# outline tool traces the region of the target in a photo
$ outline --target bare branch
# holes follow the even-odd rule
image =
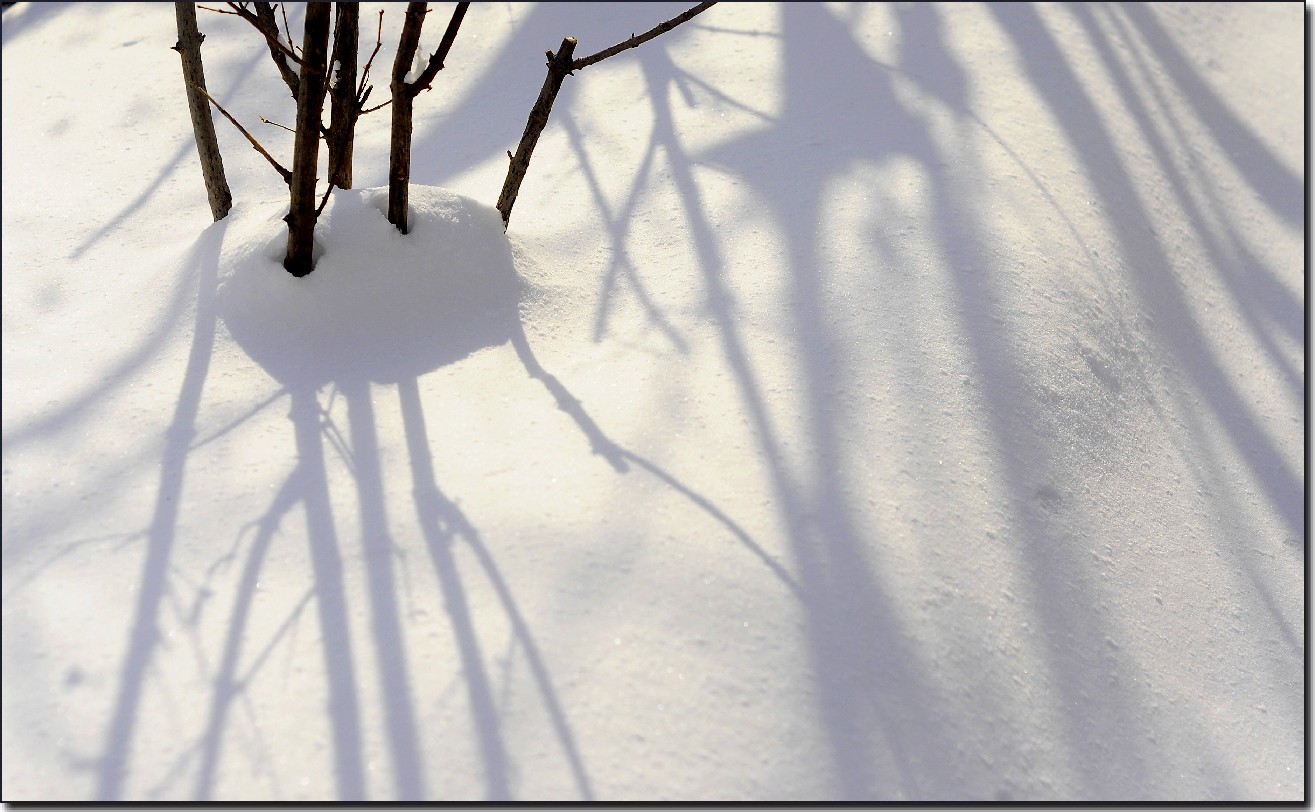
[[[710,0],[700,4],[676,17],[660,24],[642,35],[634,36],[627,40],[598,53],[578,60],[573,60],[572,69],[578,70],[601,61],[625,50],[636,47],[685,22],[716,4],[716,0]]]
[[[384,108],[388,106],[392,103],[391,98],[390,100],[371,108],[361,110],[361,115],[368,114]]]
[[[295,130],[286,126],[273,121],[267,119],[262,116],[258,116],[259,120],[263,123],[269,124],[278,127],[295,134]]]
[[[279,4],[283,20],[285,33],[289,42],[292,46],[295,58],[296,45],[291,34],[286,11],[286,2]]]
[[[175,6],[178,35],[178,40],[174,48],[180,54],[185,83],[188,87],[187,98],[204,181],[213,218],[217,221],[225,217],[232,206],[232,195],[228,186],[211,114],[206,102],[192,85],[205,86],[204,70],[200,50],[204,37],[198,30],[195,8],[188,2],[176,2]]]
[[[408,89],[414,94],[418,94],[419,90],[428,89],[436,75],[444,66],[444,62],[451,48],[459,28],[470,3],[466,2],[458,2],[438,48],[431,56],[428,64],[416,81],[409,84]]]
[[[562,42],[557,53],[548,52],[548,73],[540,94],[530,113],[524,132],[516,153],[511,159],[507,176],[496,207],[502,216],[505,231],[509,223],[510,214],[529,164],[532,153],[543,130],[548,122],[552,106],[564,80],[572,68],[572,57],[576,43],[575,38],[567,37]]]
[[[392,97],[389,171],[388,220],[403,234],[408,233],[408,205],[414,89],[404,80],[411,68],[418,45],[427,7],[426,2],[411,2],[407,5],[403,27],[393,65],[390,88]]]
[[[359,29],[359,5],[355,3],[338,3],[335,7],[334,35],[330,61],[332,67],[328,92],[331,97],[331,113],[329,126],[325,134],[329,155],[329,180],[340,188],[351,188],[353,184],[352,172],[354,145],[354,128],[359,115],[357,84]]]
[[[358,107],[363,107],[366,99],[372,87],[368,87],[368,80],[373,61],[380,49],[382,41],[382,22],[385,11],[379,10],[379,17],[377,39],[376,45],[363,70],[363,72],[357,92],[358,99],[357,103]]]
[[[316,220],[320,216],[328,202],[330,193],[334,187],[334,182],[329,181],[325,194],[315,213]]]
[[[287,183],[291,183],[292,173],[278,163],[252,135],[207,92],[205,88],[193,83],[192,86],[205,96],[248,140],[252,145],[274,168]]]
[[[392,78],[392,86],[394,98],[400,91],[409,89],[404,80],[412,65],[419,42],[427,6],[426,2],[409,2],[405,14],[404,23],[395,57]]]
[[[271,4],[265,2],[255,3],[255,13],[246,8],[246,4],[230,2],[229,6],[234,9],[233,13],[247,21],[265,37],[270,50],[270,54],[282,78],[295,98],[299,81],[299,77],[287,62],[289,58],[293,59],[297,64],[301,64],[301,59],[280,40],[277,24]]]

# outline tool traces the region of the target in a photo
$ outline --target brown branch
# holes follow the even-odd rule
[[[230,114],[224,109],[222,105],[209,94],[205,88],[193,83],[192,86],[205,96],[248,140],[256,150],[260,154],[267,159],[274,168],[287,183],[291,182],[292,173],[279,164],[257,140]]]
[[[289,57],[299,64],[303,61],[280,40],[277,24],[271,4],[264,2],[255,3],[256,13],[246,8],[245,4],[230,2],[228,5],[235,11],[222,13],[233,13],[250,23],[266,39],[270,54],[282,78],[295,98],[299,80],[298,75],[287,62]]]
[[[291,34],[286,11],[286,2],[279,3],[279,6],[283,20],[285,33],[294,53],[294,58],[298,58],[300,62],[300,58],[295,55],[296,47],[295,42]]]
[[[372,87],[367,87],[369,76],[373,61],[380,49],[382,41],[382,22],[385,11],[379,10],[379,17],[377,39],[376,45],[363,70],[363,73],[357,91],[358,102],[357,103],[358,107],[363,107],[366,99]]]
[[[427,66],[416,80],[408,85],[408,89],[413,95],[418,94],[420,90],[428,89],[436,75],[444,66],[444,62],[452,46],[462,21],[469,6],[470,2],[458,2],[438,48],[431,56]]]
[[[259,120],[263,123],[269,124],[278,127],[295,134],[295,130],[286,126],[273,121],[267,119],[262,116],[258,116]]]
[[[225,217],[232,207],[232,195],[228,186],[211,114],[206,102],[192,85],[204,88],[205,80],[200,48],[205,36],[198,29],[195,9],[190,2],[175,2],[178,41],[174,48],[180,54],[185,83],[188,87],[187,98],[204,181],[213,218],[217,221]]]
[[[405,79],[411,68],[418,45],[427,7],[426,2],[409,2],[407,8],[392,71],[391,82],[392,107],[390,127],[388,219],[402,234],[408,233],[410,150],[412,138],[414,92]]]
[[[308,3],[305,9],[303,47],[304,61],[297,102],[297,113],[293,171],[289,184],[290,197],[288,243],[283,265],[293,276],[301,277],[313,271],[314,228],[317,220],[315,194],[320,137],[319,131],[326,91],[331,8],[328,3]]]
[[[388,106],[392,103],[392,99],[374,107],[362,110],[361,113],[362,115],[374,112]]]
[[[411,68],[419,42],[427,5],[425,2],[408,2],[404,22],[395,57],[392,78],[394,97],[398,95],[398,88],[407,89],[404,78]]]
[[[574,38],[567,37],[562,42],[557,54],[548,53],[548,74],[539,96],[529,116],[526,127],[516,153],[511,161],[506,179],[497,204],[497,209],[502,215],[505,230],[509,222],[510,214],[529,164],[532,153],[542,131],[547,125],[552,106],[566,75],[572,70],[572,55],[577,42]]]
[[[572,69],[578,70],[601,61],[625,50],[636,47],[685,22],[716,4],[716,0],[701,3],[678,16],[660,24],[642,35],[634,36],[627,40],[593,55],[572,62]]]
[[[329,180],[325,194],[315,213],[316,220],[320,215],[327,204],[331,190],[334,188],[334,183]]]

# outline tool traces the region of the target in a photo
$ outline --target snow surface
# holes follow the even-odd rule
[[[417,98],[409,236],[385,222],[388,113],[361,120],[353,190],[335,191],[318,230],[318,268],[299,281],[280,270],[286,189],[228,122],[215,118],[237,207],[210,225],[166,4],[19,4],[3,14],[3,800],[599,799],[604,800],[1302,800],[1304,772],[1304,125],[1302,5],[720,4],[672,33],[568,77],[505,234],[492,204],[543,77],[543,53],[569,34],[590,54],[679,13],[684,4],[473,4],[434,90]],[[239,19],[201,13],[208,87],[248,128],[296,116],[261,42]],[[402,12],[389,7],[371,103],[383,102]],[[261,125],[261,142],[290,164],[292,134]],[[371,4],[362,10],[362,50],[374,47]]]

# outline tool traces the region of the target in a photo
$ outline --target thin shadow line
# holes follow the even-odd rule
[[[304,486],[303,498],[322,638],[321,645],[329,694],[328,707],[334,742],[334,772],[338,790],[338,801],[360,801],[366,798],[366,786],[362,768],[360,716],[356,691],[346,598],[343,585],[343,566],[333,518],[323,455],[320,409],[314,390],[292,390],[290,417],[293,423]]]
[[[214,686],[209,717],[201,744],[203,754],[195,791],[195,801],[210,800],[215,769],[220,759],[223,741],[222,734],[229,706],[240,691],[243,680],[234,678],[240,657],[251,607],[254,601],[256,583],[267,552],[280,522],[298,501],[297,488],[300,470],[288,477],[265,515],[261,519],[238,586],[236,602],[228,623],[228,632]]]
[[[176,531],[189,445],[193,435],[213,351],[216,329],[215,291],[218,272],[218,258],[227,224],[223,222],[212,225],[198,239],[191,256],[199,265],[197,303],[193,341],[174,416],[168,428],[153,519],[148,534],[138,602],[120,682],[119,693],[108,732],[105,751],[98,766],[97,798],[105,802],[120,799],[129,761],[132,739],[149,669],[159,636],[159,610],[167,588],[168,569]]]
[[[510,801],[506,749],[498,724],[497,712],[464,589],[452,555],[452,535],[459,533],[463,522],[454,519],[454,508],[439,490],[435,480],[426,427],[416,379],[408,376],[397,382],[413,480],[413,494],[418,518],[441,588],[445,605],[459,649],[475,726],[483,759],[489,801]]]
[[[580,166],[598,210],[606,222],[612,238],[612,261],[602,283],[594,331],[594,341],[602,340],[618,275],[623,276],[630,284],[640,305],[648,315],[650,322],[656,325],[682,354],[688,353],[688,346],[679,333],[665,318],[649,296],[626,249],[626,239],[643,183],[649,172],[656,152],[656,141],[651,140],[634,178],[634,183],[626,200],[615,215],[611,211],[584,148],[583,139],[570,114],[564,111],[561,120],[571,145],[579,157]]]
[[[415,728],[403,635],[398,623],[397,590],[392,568],[393,543],[389,533],[374,411],[368,382],[353,381],[339,384],[348,404],[349,429],[355,465],[365,560],[369,583],[372,634],[384,699],[386,723],[393,760],[397,800],[407,801],[423,799],[423,783],[418,758],[418,737]]]

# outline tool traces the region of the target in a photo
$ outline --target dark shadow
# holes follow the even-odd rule
[[[350,666],[341,558],[328,496],[322,444],[327,440],[342,454],[357,485],[372,607],[372,642],[388,705],[384,708],[401,799],[423,796],[423,775],[397,600],[399,588],[390,563],[393,556],[371,387],[397,385],[410,464],[416,515],[443,597],[458,649],[489,801],[513,799],[511,754],[503,733],[497,700],[463,579],[453,555],[453,544],[468,544],[508,619],[582,798],[594,799],[588,773],[539,647],[488,545],[474,525],[438,486],[420,392],[419,377],[478,351],[510,342],[528,375],[542,383],[558,407],[571,417],[591,446],[621,474],[635,463],[717,520],[798,596],[801,587],[744,529],[711,502],[659,466],[614,444],[559,380],[540,365],[528,343],[518,310],[527,288],[518,276],[507,237],[456,217],[451,221],[416,219],[411,237],[430,239],[441,231],[441,244],[455,256],[477,258],[477,264],[450,274],[394,282],[384,268],[357,268],[324,284],[345,285],[331,300],[355,309],[272,313],[258,274],[283,274],[275,263],[241,269],[227,281],[220,312],[236,342],[291,394],[299,459],[294,498],[305,503],[323,631],[341,800],[365,794],[358,743],[360,715]],[[345,441],[326,420],[316,393],[328,386],[345,395],[350,435]],[[223,707],[230,699],[229,678],[221,674],[204,751],[207,762],[217,761]],[[370,205],[359,192],[336,192],[334,206]],[[249,567],[258,568],[262,550],[249,552]],[[239,606],[234,625],[242,626],[245,609]],[[330,663],[329,651],[348,654]],[[398,292],[389,286],[405,283],[413,287]],[[272,510],[260,527],[274,521]],[[485,242],[496,233],[496,246]]]
[[[515,24],[514,33],[490,59],[478,82],[437,121],[414,132],[413,155],[427,157],[412,164],[412,178],[415,183],[442,185],[449,179],[490,158],[515,149],[525,127],[527,117],[543,82],[545,49],[556,49],[565,35],[578,39],[577,54],[583,56],[600,51],[689,9],[688,3],[661,3],[591,4],[565,3],[537,4]],[[535,205],[536,174],[532,167],[521,190],[518,207]],[[567,80],[557,102],[557,111],[569,108],[573,82]],[[541,143],[536,153],[536,165],[547,166],[558,160]],[[448,64],[468,58],[462,54],[462,36],[457,37]],[[491,206],[497,198],[498,188],[489,188],[486,203]],[[629,59],[636,51],[629,51],[608,61]],[[442,75],[434,87],[442,93]],[[680,36],[679,28],[665,37]],[[526,76],[537,77],[527,85]]]
[[[120,800],[140,705],[158,640],[157,620],[167,587],[168,571],[182,495],[186,463],[212,355],[216,330],[216,307],[215,296],[219,257],[227,224],[221,220],[200,235],[184,267],[197,267],[198,290],[193,341],[175,412],[167,433],[153,518],[148,533],[137,604],[104,751],[98,766],[96,798],[101,801]]]
[[[725,361],[732,371],[770,472],[776,501],[787,531],[806,611],[808,649],[841,800],[966,799],[968,790],[954,762],[956,751],[942,715],[943,704],[900,623],[900,613],[873,576],[874,539],[863,537],[855,526],[832,393],[839,371],[829,319],[823,308],[816,227],[824,215],[820,210],[822,185],[830,175],[846,171],[854,160],[905,154],[924,164],[933,163],[934,147],[917,120],[904,113],[885,73],[870,61],[829,13],[817,6],[787,4],[783,9],[785,105],[777,123],[705,154],[701,159],[746,178],[766,201],[788,241],[793,323],[789,329],[802,359],[808,474],[791,472],[741,333],[714,228],[706,218],[693,161],[678,141],[669,104],[676,69],[660,46],[639,52],[655,115],[655,137],[666,151],[704,277],[708,305],[719,329]],[[827,148],[813,155],[806,173],[790,160],[793,151],[824,143]],[[824,133],[838,119],[866,138],[830,139]]]
[[[330,662],[333,652],[349,651],[342,594],[342,564],[328,496],[322,444],[329,440],[343,454],[357,487],[371,609],[371,641],[385,698],[384,715],[399,800],[423,800],[422,758],[392,559],[396,552],[390,533],[371,384],[398,385],[413,477],[414,508],[440,587],[462,661],[458,665],[468,691],[489,800],[509,801],[512,765],[467,593],[452,555],[455,540],[470,544],[526,652],[533,674],[583,797],[591,800],[593,793],[567,721],[526,622],[475,528],[437,488],[418,388],[418,377],[520,334],[518,304],[524,288],[514,268],[510,244],[501,234],[466,222],[413,219],[412,237],[424,236],[425,229],[451,253],[472,259],[455,273],[391,280],[389,268],[355,268],[331,284],[349,285],[334,300],[358,311],[317,311],[291,318],[265,310],[260,279],[250,275],[284,272],[271,262],[268,267],[247,268],[230,280],[221,311],[229,332],[251,357],[290,391],[325,640],[340,800],[363,799],[357,700],[348,659]],[[323,421],[316,391],[331,385],[345,396],[350,430],[346,441]],[[359,192],[335,192],[335,208],[371,205]],[[497,233],[497,245],[483,243],[489,233]]]
[[[1002,452],[998,459],[1004,492],[1015,495],[1007,510],[1029,566],[1028,579],[1042,637],[1040,644],[1046,666],[1054,676],[1064,744],[1083,783],[1075,797],[1107,801],[1138,797],[1155,783],[1151,781],[1152,761],[1141,742],[1126,740],[1125,732],[1139,729],[1141,699],[1127,686],[1126,664],[1107,655],[1108,625],[1092,608],[1100,603],[1097,576],[1074,544],[1061,542],[1077,537],[1079,507],[1050,461],[1061,458],[1062,439],[1044,430],[1044,404],[1018,395],[1028,390],[1027,380],[994,304],[1000,297],[992,292],[1002,287],[972,205],[962,204],[983,191],[946,170],[946,159],[929,165],[936,243],[946,248],[957,316],[968,337],[965,348],[981,384],[986,423]],[[969,138],[980,120],[969,109],[966,95],[952,95],[933,83],[926,88],[956,116],[963,178],[987,178]],[[903,53],[932,54],[954,65],[942,42],[939,12],[921,5],[899,15],[914,45]]]
[[[294,506],[299,496],[300,471],[296,471],[288,479],[275,497],[268,511],[256,524],[256,535],[249,551],[239,584],[234,606],[228,622],[228,632],[214,682],[210,711],[201,743],[201,762],[199,766],[194,801],[209,801],[216,767],[221,757],[227,712],[245,686],[236,676],[251,608],[256,592],[256,586],[263,563],[281,521]]]
[[[500,727],[499,717],[463,586],[450,549],[458,532],[468,539],[479,539],[455,505],[444,497],[435,482],[426,428],[417,385],[414,379],[399,382],[398,387],[413,478],[413,494],[417,515],[443,595],[444,602],[461,657],[461,670],[464,675],[483,762],[488,801],[507,801],[512,798],[508,779],[508,758]]]
[[[1304,489],[1300,478],[1282,464],[1282,457],[1220,365],[1200,324],[1196,321],[1178,285],[1174,262],[1156,237],[1144,226],[1151,220],[1097,110],[1087,96],[1052,37],[1031,7],[998,3],[990,7],[1021,55],[1025,73],[1049,106],[1088,167],[1105,210],[1113,220],[1124,257],[1145,257],[1146,261],[1139,273],[1129,274],[1145,310],[1152,316],[1164,341],[1204,402],[1231,436],[1235,448],[1264,488],[1268,501],[1285,522],[1293,538],[1304,539]],[[1148,140],[1154,140],[1154,131],[1148,131]]]
[[[5,47],[23,36],[35,33],[47,26],[62,14],[80,9],[78,5],[67,3],[55,3],[23,2],[25,3],[5,5],[3,16],[3,22],[0,26],[0,39]],[[82,5],[81,9],[85,11],[87,7]]]
[[[329,692],[328,713],[333,732],[334,754],[334,776],[337,783],[337,800],[357,803],[368,799],[361,748],[360,708],[355,682],[352,646],[348,622],[348,606],[345,594],[342,557],[332,510],[322,447],[322,413],[315,390],[293,387],[290,418],[293,422],[303,488],[303,500],[320,623],[325,674]]]
[[[419,761],[419,749],[403,635],[398,620],[397,591],[392,565],[394,546],[389,532],[375,418],[368,381],[351,381],[340,385],[348,406],[352,456],[359,500],[364,553],[371,601],[371,629],[381,687],[386,700],[385,717],[394,768],[396,801],[416,801],[425,799]]]
[[[1168,101],[1159,90],[1147,61],[1159,54],[1142,55],[1139,48],[1130,48],[1131,56],[1152,96],[1144,101],[1116,54],[1110,36],[1101,28],[1091,7],[1074,7],[1073,14],[1092,41],[1102,61],[1120,91],[1126,108],[1138,125],[1158,163],[1168,177],[1178,202],[1187,215],[1202,247],[1272,363],[1284,375],[1293,401],[1302,399],[1305,378],[1283,358],[1268,330],[1273,325],[1295,343],[1304,344],[1302,302],[1285,290],[1271,269],[1248,249],[1233,223],[1215,184],[1199,184],[1201,201],[1191,192],[1188,174],[1197,180],[1210,177],[1211,169],[1198,161],[1190,150],[1184,159],[1188,166],[1180,170],[1169,146],[1192,144],[1195,139],[1172,115],[1165,118],[1168,133],[1161,134],[1147,108],[1170,109]],[[1126,44],[1136,40],[1115,8],[1101,15],[1122,32],[1119,39]],[[1226,141],[1218,146],[1235,160],[1244,161],[1253,153],[1232,154]],[[1194,99],[1190,84],[1177,94],[1179,98]],[[1257,142],[1253,149],[1264,150]]]
[[[1162,68],[1183,90],[1181,98],[1189,103],[1256,194],[1264,200],[1275,214],[1296,226],[1305,225],[1306,198],[1303,178],[1289,170],[1255,134],[1249,125],[1238,118],[1188,60],[1159,22],[1154,8],[1136,4],[1111,4],[1109,11],[1124,16],[1145,38]],[[1309,23],[1294,6],[1290,11],[1292,26]]]

